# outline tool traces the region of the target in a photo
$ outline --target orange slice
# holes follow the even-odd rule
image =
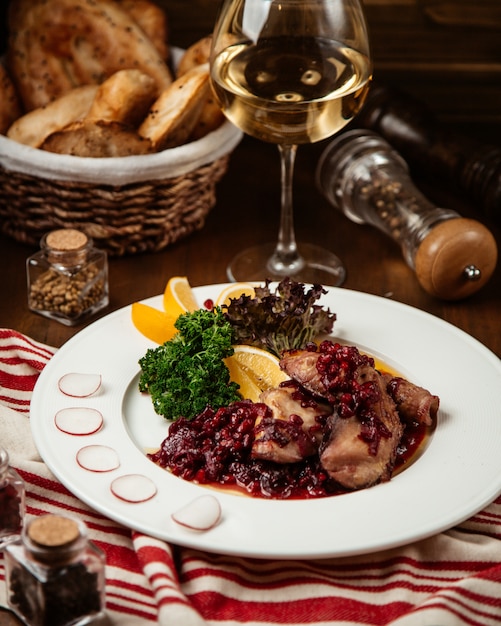
[[[229,369],[231,379],[240,384],[244,389],[239,390],[243,397],[253,400],[255,398],[245,395],[248,394],[256,395],[256,387],[260,392],[271,388],[278,387],[280,383],[289,378],[286,373],[281,370],[279,364],[279,360],[276,356],[265,350],[252,346],[240,344],[234,346],[234,354],[226,359],[225,362]],[[241,376],[243,384],[231,375],[233,370],[235,377]]]
[[[215,302],[216,306],[226,305],[230,304],[231,299],[236,299],[243,295],[248,295],[254,298],[255,292],[253,285],[249,283],[240,282],[229,285],[222,290]]]
[[[132,304],[131,318],[134,325],[144,336],[160,345],[171,339],[176,334],[177,330],[174,325],[177,318],[170,315],[162,311],[140,302],[136,302]]]
[[[170,316],[176,318],[183,313],[195,311],[200,308],[196,300],[191,287],[187,278],[180,276],[176,276],[169,279],[165,288],[163,296],[163,304],[165,312]]]
[[[258,402],[260,394],[262,390],[256,383],[253,377],[249,376],[232,357],[228,357],[224,361],[230,373],[230,377],[231,381],[236,382],[239,386],[239,392],[242,398]]]

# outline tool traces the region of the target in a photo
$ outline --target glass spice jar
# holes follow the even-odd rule
[[[89,624],[103,619],[105,602],[105,554],[89,540],[86,526],[81,520],[57,515],[45,515],[34,519],[25,526],[21,538],[5,547],[5,557],[7,597],[9,606],[23,622],[32,626],[57,626]]]
[[[25,508],[25,487],[24,482],[17,472],[9,466],[9,457],[8,453],[5,449],[0,447],[0,548],[4,547],[8,542],[18,537],[22,531]]]
[[[466,297],[480,289],[492,275],[497,261],[497,247],[494,237],[485,226],[474,220],[463,218],[454,210],[436,207],[416,187],[410,177],[408,167],[402,156],[377,134],[369,130],[352,130],[341,134],[329,143],[320,158],[316,171],[317,186],[334,207],[356,223],[373,225],[399,244],[407,264],[414,270],[422,287],[430,294],[448,300],[455,300]]]
[[[67,325],[73,325],[108,305],[109,300],[108,285],[108,268],[106,252],[93,247],[92,239],[82,232],[74,229],[58,229],[50,232],[43,236],[40,243],[41,250],[27,259],[28,307],[33,311]]]

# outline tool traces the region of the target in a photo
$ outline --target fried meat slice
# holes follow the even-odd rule
[[[393,401],[387,393],[384,380],[376,370],[365,369],[364,374],[364,382],[372,381],[377,389],[379,398],[364,415],[356,414],[349,417],[340,417],[338,411],[328,419],[326,438],[321,447],[320,462],[331,478],[347,489],[360,489],[390,480],[396,459],[397,448],[403,433],[403,426]]]
[[[437,416],[440,402],[438,396],[431,394],[428,390],[414,384],[401,377],[394,377],[385,373],[384,378],[386,385],[386,389],[396,404],[400,416],[404,421],[412,423],[424,424],[428,426],[432,425]]]
[[[300,461],[316,453],[323,436],[323,426],[325,419],[333,410],[329,404],[310,396],[293,384],[286,384],[276,388],[270,389],[263,392],[259,400],[269,406],[272,412],[272,417],[263,417],[257,420],[255,428],[255,437],[252,449],[252,458],[267,460],[279,463],[291,463]]]
[[[320,448],[320,462],[331,478],[347,489],[361,489],[390,479],[396,459],[397,448],[403,433],[403,425],[398,414],[395,403],[386,390],[386,381],[375,368],[373,360],[361,354],[353,347],[346,347],[324,341],[317,350],[291,351],[282,357],[281,366],[289,376],[314,394],[327,399],[336,410],[327,421],[324,440]]]

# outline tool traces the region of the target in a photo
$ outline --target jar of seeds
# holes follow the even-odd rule
[[[73,325],[108,305],[109,300],[108,289],[108,269],[106,252],[93,247],[92,239],[80,231],[68,228],[51,231],[41,238],[41,250],[27,259],[28,307],[33,311],[67,325]]]
[[[55,515],[45,515],[33,519],[26,525],[20,539],[6,546],[5,555],[7,597],[9,606],[23,622],[32,626],[56,626],[88,624],[103,618],[105,602],[105,558],[103,552],[88,540],[86,525],[81,520]]]
[[[431,295],[448,300],[456,300],[469,296],[485,284],[494,271],[497,260],[497,247],[494,237],[485,226],[474,220],[463,218],[453,210],[436,207],[416,187],[410,177],[406,162],[381,136],[369,130],[353,130],[341,134],[330,143],[322,154],[317,169],[317,185],[329,202],[356,223],[373,225],[400,245],[405,260],[414,271],[422,287]]]
[[[22,479],[19,475],[9,464],[9,457],[8,453],[5,449],[0,447],[0,548],[10,541],[20,536],[23,525],[25,506],[25,486]]]

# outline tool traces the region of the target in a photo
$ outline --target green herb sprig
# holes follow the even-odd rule
[[[280,357],[284,350],[301,349],[317,337],[331,332],[337,315],[316,302],[326,291],[320,284],[312,285],[307,291],[304,284],[285,277],[276,287],[273,292],[270,288],[270,281],[266,279],[264,287],[255,287],[255,297],[243,295],[222,307],[226,318],[233,328],[234,343],[249,344],[269,351]]]
[[[230,381],[229,371],[223,359],[233,354],[232,339],[232,328],[219,307],[212,311],[201,309],[180,315],[175,324],[178,333],[170,340],[157,348],[149,349],[139,361],[141,372],[138,390],[150,392],[154,410],[167,419],[174,420],[182,416],[189,419],[200,413],[209,405],[213,408],[224,406],[241,399],[238,393],[238,384]]]

